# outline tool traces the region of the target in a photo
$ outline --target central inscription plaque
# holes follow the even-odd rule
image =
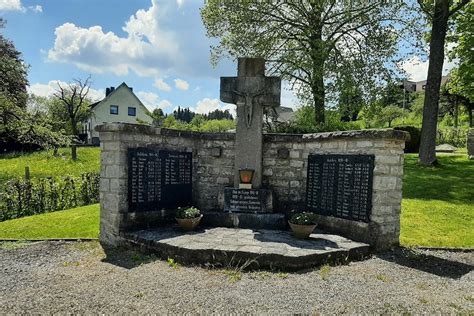
[[[271,197],[268,193],[268,190],[262,189],[246,189],[228,188],[224,188],[224,211],[229,212],[255,213],[270,212],[272,208],[271,201]]]
[[[164,208],[175,208],[181,206],[189,206],[192,202],[192,153],[162,150],[158,150],[146,148],[132,148],[128,150],[128,190],[129,212],[148,211]]]
[[[309,155],[308,160],[306,198],[306,205],[308,209],[318,214],[338,217],[351,220],[368,222],[371,208],[374,161],[374,155]]]

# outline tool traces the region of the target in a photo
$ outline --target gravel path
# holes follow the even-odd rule
[[[182,313],[201,314],[258,313],[277,314],[288,313],[321,314],[346,313],[350,314],[411,313],[418,314],[461,313],[474,314],[474,253],[401,250],[376,256],[368,260],[335,267],[325,266],[319,269],[298,273],[281,273],[261,271],[240,273],[238,269],[212,269],[176,266],[132,251],[116,250],[106,255],[97,242],[39,242],[27,244],[4,243],[0,245],[0,314],[13,313],[88,313]]]

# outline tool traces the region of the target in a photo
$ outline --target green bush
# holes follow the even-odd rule
[[[288,123],[282,123],[272,128],[270,132],[283,133],[295,133],[299,134],[337,131],[352,130],[359,130],[363,128],[363,121],[357,121],[345,122],[341,121],[341,115],[336,111],[326,111],[325,113],[326,119],[324,124],[316,124],[315,121],[314,108],[310,106],[304,106],[295,111],[295,121]]]
[[[393,129],[409,132],[408,133],[410,134],[410,138],[405,144],[405,153],[419,153],[420,144],[421,136],[421,129],[414,126],[398,126]]]
[[[78,206],[93,204],[99,202],[99,174],[95,173],[86,173],[79,177],[33,178],[29,180],[19,178],[7,181],[2,185],[0,197],[0,221],[38,214],[47,212],[72,208]]]
[[[311,225],[316,224],[316,220],[317,218],[316,214],[309,212],[300,212],[302,213],[297,213],[291,216],[290,221],[292,224],[303,225]]]
[[[194,207],[191,207],[187,208],[178,208],[178,209],[176,213],[176,218],[184,219],[193,218],[199,217],[201,213],[200,214],[200,210]]]
[[[437,144],[449,144],[458,148],[466,147],[468,128],[466,127],[459,128],[451,127],[442,127],[438,128],[437,135]]]

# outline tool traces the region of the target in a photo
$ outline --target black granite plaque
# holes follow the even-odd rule
[[[192,154],[187,152],[182,152],[162,150],[158,150],[146,148],[133,148],[128,150],[128,190],[129,212],[148,211],[165,208],[175,208],[181,206],[189,206],[192,202]]]
[[[270,201],[268,201],[269,196],[268,194],[268,190],[262,189],[246,189],[228,188],[224,188],[224,211],[229,212],[257,213],[267,212],[271,211],[269,208]]]
[[[374,161],[374,155],[309,155],[308,160],[306,198],[306,205],[308,209],[318,214],[343,218],[351,220],[368,222],[371,208]]]

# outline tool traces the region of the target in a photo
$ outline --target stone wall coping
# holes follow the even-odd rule
[[[340,131],[319,133],[303,134],[282,134],[274,133],[264,134],[264,141],[281,142],[310,142],[316,140],[347,139],[347,138],[360,139],[394,139],[404,141],[409,140],[409,134],[408,132],[391,129],[369,129],[365,130]],[[96,126],[95,130],[99,132],[119,132],[138,133],[150,135],[156,135],[171,136],[187,138],[215,140],[235,140],[235,133],[228,132],[220,133],[186,131],[162,128],[142,124],[122,123],[116,123],[106,123]]]

